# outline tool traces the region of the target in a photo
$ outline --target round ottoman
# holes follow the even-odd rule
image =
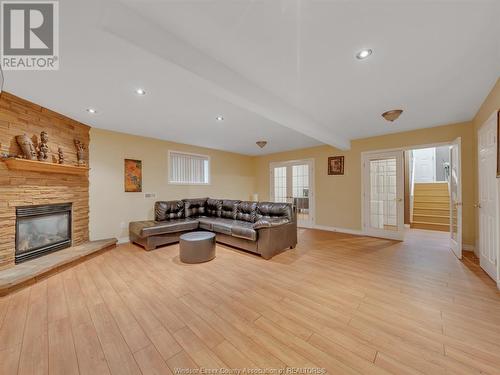
[[[215,234],[210,232],[200,231],[183,234],[180,236],[179,251],[180,260],[185,263],[200,263],[209,261],[215,258]]]

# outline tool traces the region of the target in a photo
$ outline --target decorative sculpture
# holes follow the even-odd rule
[[[48,146],[48,136],[47,132],[43,131],[42,131],[40,135],[40,144],[38,148],[38,160],[41,161],[46,161],[48,158],[49,147]]]
[[[16,140],[19,145],[21,149],[23,154],[22,157],[29,160],[37,160],[37,155],[36,150],[31,139],[25,134],[21,135],[16,136]]]
[[[59,147],[58,150],[58,164],[64,164],[64,155],[63,151],[61,147]]]
[[[77,156],[78,166],[84,166],[86,165],[85,156],[85,149],[86,147],[80,140],[76,139],[74,141],[77,151]]]

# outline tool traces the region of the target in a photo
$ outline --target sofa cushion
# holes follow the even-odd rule
[[[209,198],[206,203],[206,215],[210,217],[221,217],[222,209],[222,200],[215,199],[211,199]]]
[[[275,217],[286,219],[290,222],[293,220],[293,209],[291,204],[287,203],[263,202],[259,202],[257,205],[256,216],[256,220],[259,221],[265,219],[277,218]]]
[[[253,229],[253,223],[247,221],[243,221],[238,220],[234,221],[231,227],[231,232],[232,236],[241,238],[253,241],[257,241],[257,233],[255,229]]]
[[[212,231],[213,227],[213,224],[217,222],[221,218],[213,217],[208,217],[202,216],[204,217],[198,217],[197,219],[199,223],[199,227],[202,229]]]
[[[236,219],[239,220],[248,222],[252,223],[255,222],[256,218],[256,212],[257,202],[245,201],[241,201],[237,206],[236,215]]]
[[[215,219],[215,220],[212,225],[212,231],[217,232],[215,233],[220,233],[228,235],[231,235],[231,229],[234,222],[234,220],[233,219],[219,218]]]
[[[253,224],[253,229],[269,228],[272,227],[278,226],[289,223],[290,222],[288,219],[279,217],[272,217],[274,218],[263,219],[259,220],[254,223]]]
[[[130,231],[135,234],[141,237],[147,237],[157,235],[193,230],[198,228],[199,224],[197,220],[182,218],[178,219],[173,219],[166,221],[146,221],[134,222],[130,224]]]
[[[183,200],[185,205],[185,216],[186,218],[202,216],[205,215],[206,209],[206,205],[208,198],[198,198],[196,199],[185,199]]]
[[[236,219],[237,207],[240,202],[239,200],[223,200],[222,204],[221,218]]]
[[[155,202],[155,208],[154,206],[155,214],[155,221],[161,221],[184,217],[184,202],[181,200],[175,200],[173,201],[159,201]]]

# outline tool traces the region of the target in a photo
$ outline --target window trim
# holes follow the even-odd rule
[[[168,150],[167,171],[167,180],[168,184],[173,185],[178,185],[201,186],[206,186],[211,185],[211,159],[210,155],[193,153],[183,151],[175,150]],[[208,175],[207,182],[205,183],[178,182],[172,181],[171,179],[171,154],[180,154],[194,156],[204,158],[208,161]]]

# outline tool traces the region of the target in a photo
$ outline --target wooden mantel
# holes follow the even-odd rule
[[[82,175],[86,174],[90,169],[87,167],[76,166],[67,164],[58,164],[54,163],[37,161],[18,158],[7,158],[2,160],[7,166],[10,170],[16,170],[36,172],[45,173],[57,173],[61,174]]]

